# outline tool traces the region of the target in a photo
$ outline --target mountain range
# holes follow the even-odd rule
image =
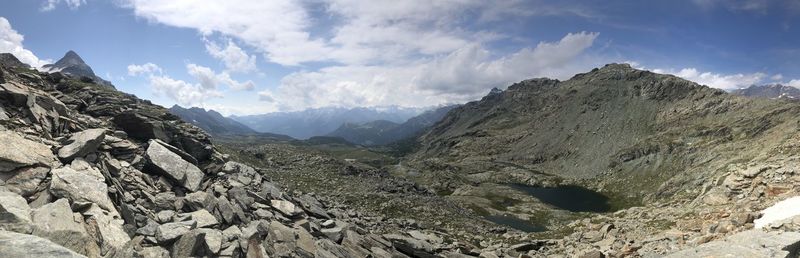
[[[321,108],[290,112],[280,112],[257,115],[239,116],[231,116],[231,118],[259,132],[271,133],[287,135],[299,139],[307,139],[313,136],[324,136],[335,130],[342,125],[348,123],[353,123],[360,124],[380,120],[384,120],[396,123],[402,123],[426,110],[427,109],[421,108],[387,107],[369,108],[364,107],[350,108],[340,108],[332,107],[330,108]]]
[[[769,84],[767,85],[753,85],[747,88],[739,89],[732,92],[734,94],[749,97],[760,98],[781,99],[785,99],[796,100],[800,99],[800,89],[791,86],[779,84]]]
[[[442,119],[448,111],[456,107],[458,105],[449,105],[426,111],[419,115],[411,118],[404,122],[399,124],[391,121],[381,120],[373,121],[359,124],[355,123],[346,123],[327,135],[327,136],[338,137],[342,138],[352,143],[367,146],[383,145],[407,138],[415,136]]]
[[[185,121],[193,124],[201,128],[210,134],[215,135],[246,134],[255,134],[256,132],[248,127],[234,120],[225,117],[213,110],[206,110],[202,108],[192,107],[187,109],[177,105],[173,105],[168,111]]]

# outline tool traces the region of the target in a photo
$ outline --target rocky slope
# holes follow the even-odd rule
[[[340,137],[352,143],[368,146],[384,145],[418,135],[420,133],[442,119],[446,115],[448,111],[457,106],[454,105],[440,107],[424,112],[417,116],[410,118],[406,121],[400,124],[384,120],[379,120],[360,124],[354,123],[346,123],[326,136]]]
[[[169,110],[169,112],[179,117],[183,120],[203,129],[206,132],[212,135],[241,134],[255,134],[256,132],[248,127],[232,119],[224,117],[219,113],[213,110],[206,111],[205,109],[194,107],[187,109],[174,104]]]
[[[778,84],[771,84],[769,85],[753,85],[747,88],[735,90],[731,93],[734,94],[749,97],[757,98],[782,99],[794,99],[792,100],[800,99],[800,89],[790,86]]]
[[[112,83],[96,75],[90,66],[84,62],[84,60],[76,53],[70,50],[59,60],[53,64],[44,65],[41,70],[48,72],[58,72],[76,79],[90,80],[100,85],[103,85],[111,88],[115,88]]]
[[[457,253],[459,249],[430,242],[436,235],[419,231],[410,234],[400,231],[380,235],[372,233],[353,221],[348,210],[329,209],[312,195],[288,193],[268,179],[280,171],[264,171],[232,160],[219,152],[202,130],[182,121],[163,108],[105,86],[72,78],[61,73],[42,73],[29,69],[0,66],[0,139],[5,145],[0,151],[0,257],[195,257],[199,256],[234,257],[428,257],[450,252]]]
[[[487,200],[492,192],[507,191],[506,183],[517,183],[535,186],[580,185],[607,194],[620,210],[612,213],[590,214],[563,227],[571,233],[557,241],[551,255],[562,253],[602,256],[661,255],[697,246],[692,252],[703,253],[702,244],[753,228],[753,219],[767,206],[798,193],[795,166],[800,149],[799,119],[800,105],[792,101],[742,98],[672,76],[633,69],[629,65],[611,64],[567,80],[533,79],[512,85],[505,90],[455,109],[418,140],[422,146],[407,162],[408,169],[422,173],[406,173],[407,177],[450,194],[452,199]],[[553,208],[542,207],[531,209],[512,201],[505,201],[508,206],[502,209],[486,209],[525,218],[536,216],[536,212]],[[796,226],[800,219],[783,221],[767,229],[780,231]],[[787,254],[796,253],[797,236],[790,235],[789,244],[782,246]],[[731,243],[740,243],[732,235]],[[565,213],[552,211],[549,216]]]

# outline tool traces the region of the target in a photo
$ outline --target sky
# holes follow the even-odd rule
[[[515,82],[539,76],[567,80],[573,75],[611,62],[627,62],[640,69],[672,74],[712,87],[730,90],[757,84],[782,83],[800,88],[800,31],[800,0],[554,1],[522,0],[493,1],[479,0],[269,0],[4,0],[0,12],[0,52],[9,52],[36,68],[59,59],[69,50],[74,50],[102,77],[112,82],[118,89],[167,107],[175,104],[213,109],[225,114],[243,115],[326,107],[372,107],[385,106],[424,107],[465,102],[481,98],[493,87],[502,89]]]

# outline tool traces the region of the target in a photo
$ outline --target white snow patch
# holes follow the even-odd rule
[[[800,215],[800,196],[797,196],[781,201],[766,209],[762,211],[762,217],[754,221],[755,228],[763,228],[769,225],[774,222]]]

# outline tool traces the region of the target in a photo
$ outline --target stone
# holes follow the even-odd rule
[[[194,229],[182,235],[172,246],[172,257],[208,257],[213,256],[218,253],[221,247],[221,233],[218,231],[210,229],[198,228],[199,229]]]
[[[800,241],[800,232],[794,232],[774,231],[768,232],[757,229],[750,229],[752,230],[743,231],[718,241],[714,241],[702,244],[696,247],[681,251],[665,256],[669,258],[686,257],[787,257],[797,251],[797,246]]]
[[[97,204],[100,207],[108,211],[111,211],[116,214],[117,212],[113,204],[108,195],[108,189],[106,183],[87,173],[81,173],[69,167],[64,167],[52,170],[52,176],[49,190],[55,196],[59,198],[67,198],[73,202],[88,202]]]
[[[290,218],[296,217],[301,215],[303,213],[302,210],[298,209],[294,203],[288,201],[282,200],[271,200],[271,206],[282,214]]]
[[[412,238],[394,234],[387,234],[383,236],[391,241],[397,250],[398,250],[404,254],[414,257],[430,258],[437,257],[433,254],[435,250],[433,246],[429,243]]]
[[[223,238],[227,241],[232,241],[236,239],[240,236],[242,235],[242,231],[236,226],[231,226],[222,231]]]
[[[195,211],[201,209],[208,209],[212,208],[210,204],[209,197],[214,198],[205,192],[199,191],[201,192],[195,192],[188,194],[184,197],[184,209],[188,209],[188,211]]]
[[[598,250],[591,250],[579,256],[579,258],[605,258],[605,254]]]
[[[247,209],[251,204],[255,202],[254,198],[250,197],[247,192],[243,187],[234,187],[227,192],[228,196],[229,199],[237,204],[244,209]]]
[[[81,254],[89,256],[100,254],[98,248],[91,239],[86,230],[81,215],[74,216],[67,199],[60,199],[54,202],[46,204],[32,211],[32,219],[34,227],[33,234],[50,240]]]
[[[75,258],[86,257],[41,237],[7,231],[0,231],[0,257],[16,257],[39,258]]]
[[[176,214],[175,211],[169,210],[163,210],[156,213],[156,218],[158,222],[163,223],[171,222],[173,217]]]
[[[23,167],[38,165],[50,167],[57,161],[51,150],[47,145],[29,140],[11,131],[6,131],[0,130],[0,140],[3,144],[3,148],[0,148],[0,173],[4,172],[8,172],[18,168]]]
[[[24,233],[30,233],[30,225],[32,221],[30,216],[31,210],[25,199],[21,196],[15,193],[10,192],[0,191],[0,229],[15,231],[21,231]]]
[[[176,181],[182,184],[182,186],[191,191],[197,191],[204,176],[202,171],[194,165],[186,161],[179,155],[171,151],[166,147],[163,146],[155,140],[150,140],[148,149],[146,151],[147,156],[151,170],[163,175],[167,176]]]
[[[336,224],[334,220],[330,220],[330,219],[325,221],[320,225],[324,228],[332,228],[336,226]]]
[[[163,224],[159,226],[156,232],[156,238],[159,243],[166,243],[176,239],[182,235],[186,233],[195,228],[196,222],[194,221],[187,221],[183,222],[175,222]]]
[[[121,249],[131,240],[130,237],[123,228],[124,221],[121,219],[117,219],[118,215],[104,209],[96,204],[92,204],[87,210],[82,212],[89,228],[95,233],[104,254],[107,254],[109,250],[117,250]]]
[[[155,205],[154,210],[158,211],[165,210],[174,210],[175,208],[175,204],[176,198],[175,193],[171,192],[162,192],[157,194],[156,193],[153,203]]]
[[[209,231],[204,235],[204,239],[205,245],[208,249],[208,251],[212,254],[218,254],[220,251],[222,247],[223,242],[225,242],[224,239],[223,235],[220,231],[214,230],[210,231]]]
[[[197,227],[200,228],[210,227],[214,226],[218,224],[217,220],[211,213],[204,209],[200,209],[202,210],[195,211],[187,214],[191,219],[197,222]]]
[[[312,216],[319,218],[325,219],[329,219],[331,218],[327,211],[322,208],[322,204],[315,198],[310,195],[307,194],[300,196],[297,200],[301,207]]]
[[[296,246],[295,237],[295,233],[293,229],[284,225],[277,221],[271,221],[269,225],[269,230],[266,239],[266,246],[268,253],[272,255],[272,257],[292,257],[292,253],[294,253]]]
[[[5,182],[5,187],[10,191],[18,194],[24,197],[29,197],[40,191],[40,185],[47,176],[50,171],[50,168],[44,167],[23,167],[7,173],[0,173],[0,182]]]
[[[218,214],[222,221],[223,221],[229,224],[235,223],[235,221],[237,216],[234,211],[233,206],[226,198],[222,197],[218,199],[216,214]]]
[[[90,129],[75,133],[69,138],[68,143],[59,149],[58,153],[58,157],[68,161],[78,157],[82,157],[92,152],[96,151],[99,146],[103,141],[105,134],[105,129]]]
[[[169,143],[170,139],[165,132],[163,123],[160,121],[154,121],[133,111],[129,111],[115,115],[112,121],[122,129],[130,137],[138,140],[145,141],[152,139],[160,139]]]
[[[279,199],[283,197],[283,195],[282,191],[272,183],[264,181],[263,183],[262,181],[261,189],[259,194],[265,199],[269,199],[270,198],[275,199]]]

